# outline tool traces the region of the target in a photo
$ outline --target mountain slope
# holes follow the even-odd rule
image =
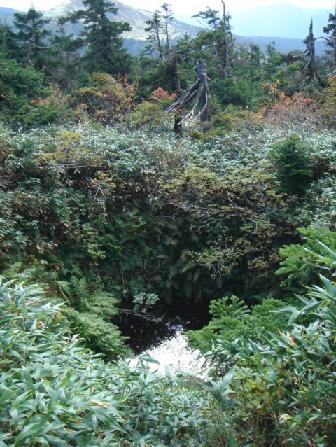
[[[124,21],[129,23],[132,28],[130,32],[126,33],[126,38],[137,40],[145,41],[147,36],[145,30],[146,26],[146,21],[151,17],[152,13],[148,11],[137,9],[118,1],[114,1],[118,9],[118,14],[109,14],[112,21]],[[46,11],[46,15],[51,19],[55,23],[58,16],[65,15],[83,8],[82,0],[72,0],[66,3]],[[194,37],[202,28],[174,20],[169,30],[174,40],[184,37],[183,36],[187,33]]]

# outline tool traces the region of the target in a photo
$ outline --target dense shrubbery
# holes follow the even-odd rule
[[[213,116],[212,124],[214,128],[210,131],[210,135],[214,136],[221,133],[226,133],[229,131],[237,131],[249,129],[252,131],[262,129],[263,125],[263,114],[244,109],[240,107],[235,107],[229,104],[224,110],[217,113]]]
[[[301,216],[302,221],[306,224],[311,224],[317,226],[324,226],[333,230],[336,230],[336,185],[334,172],[329,175],[312,184],[307,193],[307,200],[302,209]]]
[[[304,446],[309,445],[332,446],[335,441],[335,421],[336,397],[334,383],[335,370],[336,302],[336,286],[325,277],[321,277],[322,285],[311,288],[305,297],[296,298],[296,303],[283,307],[280,301],[268,299],[251,311],[238,298],[212,302],[213,321],[203,331],[190,333],[193,343],[206,351],[211,344],[209,356],[213,366],[213,380],[205,382],[189,380],[181,377],[161,378],[147,371],[141,364],[135,369],[121,363],[114,365],[104,363],[79,346],[75,338],[71,337],[62,306],[46,300],[36,288],[16,286],[9,282],[0,284],[0,333],[1,377],[0,426],[3,445],[36,445],[163,446],[220,446],[253,445]],[[336,252],[328,248],[328,256],[336,263]]]
[[[151,129],[162,129],[164,123],[167,119],[167,115],[164,111],[160,103],[151,101],[144,101],[136,106],[133,112],[129,114],[126,121],[129,126],[137,128],[145,127]]]
[[[257,300],[256,295],[269,293],[278,288],[280,281],[271,273],[277,269],[280,258],[277,250],[286,243],[298,241],[296,229],[300,218],[291,197],[277,192],[279,185],[272,165],[266,161],[275,142],[283,138],[285,132],[263,129],[251,136],[248,131],[241,131],[208,141],[184,139],[177,141],[168,135],[135,131],[128,133],[123,129],[83,125],[75,127],[55,127],[18,134],[2,129],[1,138],[3,151],[0,166],[2,185],[0,192],[1,209],[0,232],[1,245],[0,258],[2,269],[21,261],[13,271],[13,278],[28,268],[37,272],[29,275],[30,280],[45,284],[51,295],[63,296],[74,310],[71,321],[90,346],[110,358],[124,351],[120,336],[112,324],[119,307],[134,310],[134,298],[140,293],[155,293],[159,298],[153,309],[161,312],[166,305],[175,311],[197,303],[203,310],[214,297],[235,293],[250,303]],[[329,171],[334,163],[331,133],[319,134],[313,132],[304,135],[310,150],[309,162],[314,166],[321,165],[321,160],[328,160]],[[108,303],[104,308],[93,304],[100,296]]]
[[[16,127],[34,127],[63,121],[67,111],[65,105],[50,88],[45,87],[43,73],[37,71],[32,67],[24,68],[14,61],[6,58],[0,54],[0,98],[1,102],[0,113],[0,120]]]
[[[300,233],[304,240],[304,244],[295,244],[286,246],[279,251],[283,259],[280,264],[280,268],[276,273],[286,279],[282,283],[282,286],[291,291],[302,293],[305,287],[310,286],[318,282],[319,275],[325,275],[330,274],[330,280],[335,272],[334,253],[336,249],[336,233],[326,228],[320,227],[308,227],[310,228],[300,229]]]
[[[320,107],[316,100],[307,96],[303,92],[298,92],[291,96],[287,95],[283,92],[277,92],[277,99],[264,108],[263,112],[265,123],[271,125],[292,128],[299,125],[301,129],[308,128],[317,127],[321,124]]]
[[[60,18],[56,34],[45,28],[49,21],[33,8],[14,17],[15,29],[0,24],[0,122],[0,154],[0,270],[9,281],[0,283],[0,446],[219,447],[331,447],[336,444],[335,429],[336,399],[335,389],[336,290],[335,285],[336,245],[335,170],[335,77],[326,75],[334,61],[316,59],[312,24],[306,41],[307,51],[279,54],[271,44],[264,53],[256,45],[240,46],[234,42],[224,2],[224,16],[209,8],[197,15],[209,25],[194,38],[185,37],[172,48],[169,24],[174,20],[168,5],[146,22],[149,46],[142,56],[131,58],[122,47],[121,33],[130,29],[128,24],[110,20],[117,9],[107,1],[84,0],[85,9]],[[208,354],[209,380],[178,375],[161,378],[147,370],[148,357],[132,368],[119,358],[132,355],[121,329],[124,320],[161,321],[167,315],[207,323],[203,329],[188,332],[190,344]],[[204,120],[200,126],[192,103],[170,116],[164,110],[183,92],[193,94]],[[66,33],[69,20],[85,28],[79,39]],[[331,14],[326,32],[330,46],[335,18]],[[168,132],[174,121],[178,139]],[[39,284],[45,291],[45,297],[32,284]],[[206,67],[211,96],[206,90]],[[197,83],[193,86],[197,59]],[[101,355],[100,359],[82,345]]]
[[[221,404],[225,417],[226,425],[238,445],[279,446],[305,446],[310,445],[331,446],[335,444],[335,417],[336,401],[335,384],[336,284],[324,276],[320,276],[321,285],[310,287],[304,296],[295,298],[296,303],[281,306],[280,301],[268,300],[250,310],[238,299],[213,301],[211,308],[213,319],[202,331],[188,333],[193,344],[204,350],[210,350],[208,355],[213,364],[215,381],[212,388],[213,393]],[[316,234],[307,231],[309,251],[306,255],[311,268],[323,266],[323,272],[332,278],[335,273],[336,251],[326,246],[321,247],[316,241]],[[301,265],[297,262],[290,271],[290,277],[302,277]],[[334,242],[335,235],[325,233],[325,239],[333,237]],[[304,253],[304,247],[297,247],[298,252]],[[287,265],[292,254],[284,252],[288,255]],[[307,276],[308,285],[312,279]]]
[[[97,124],[51,127],[18,134],[1,127],[0,188],[0,264],[7,277],[43,285],[51,303],[53,297],[62,297],[68,307],[49,304],[34,289],[2,285],[0,346],[3,398],[0,402],[0,425],[4,445],[101,445],[196,446],[277,445],[281,446],[332,445],[336,396],[332,387],[335,329],[335,289],[332,283],[335,267],[335,234],[326,228],[298,229],[300,225],[319,223],[334,229],[335,133],[305,128],[301,136],[288,137],[288,129],[261,127],[258,114],[228,108],[230,117],[218,115],[219,129],[223,130],[221,119],[230,123],[222,134],[180,139],[160,133],[165,97],[154,98],[148,103],[162,113],[155,134],[146,129],[145,116],[140,106],[134,108],[132,126],[145,128],[131,131],[122,127],[107,128]],[[203,382],[176,378],[160,379],[144,369],[101,363],[71,338],[70,331],[78,333],[84,343],[109,361],[130,353],[116,324],[118,313],[127,311],[145,316],[149,308],[160,314],[169,309],[176,312],[200,308],[202,313],[211,300],[209,325],[188,334],[192,345],[207,353],[213,367],[212,381]],[[318,283],[320,273],[324,274],[323,287],[311,289],[302,306],[292,292],[306,293],[306,287]],[[306,240],[303,245],[297,245],[302,235]],[[100,108],[94,103],[94,114]]]
[[[75,337],[70,336],[69,326],[62,314],[63,307],[58,304],[52,304],[42,296],[40,291],[33,287],[14,286],[10,283],[1,281],[0,286],[0,358],[1,364],[0,439],[2,446],[58,446],[145,446],[177,446],[206,445],[210,435],[216,444],[216,437],[211,435],[216,427],[216,418],[210,419],[219,411],[215,401],[205,390],[185,386],[176,379],[163,379],[149,372],[144,368],[132,369],[121,363],[117,365],[106,364],[79,346]]]
[[[329,77],[329,86],[325,89],[323,99],[323,105],[322,114],[326,121],[331,127],[335,128],[336,118],[336,105],[335,107],[336,101],[336,76]]]
[[[265,333],[277,333],[281,330],[286,329],[288,325],[286,316],[275,318],[274,312],[284,307],[283,301],[269,298],[263,300],[261,304],[257,304],[250,308],[241,300],[235,296],[212,301],[210,307],[211,322],[202,329],[197,331],[189,331],[188,336],[192,345],[204,352],[211,351],[213,345],[218,343],[230,353],[234,354],[241,349],[240,343],[242,339],[251,340],[255,342],[264,340]],[[227,371],[232,365],[224,360],[221,369]]]
[[[72,282],[72,277],[79,279],[84,275],[93,291],[97,285],[120,296],[126,292],[130,298],[139,292],[155,292],[164,300],[170,300],[182,292],[185,296],[208,299],[221,291],[235,288],[242,293],[252,292],[266,286],[267,272],[272,271],[277,263],[276,249],[293,235],[293,225],[287,217],[289,212],[285,197],[275,192],[276,183],[271,174],[253,164],[248,167],[241,165],[235,148],[229,153],[225,142],[217,144],[217,148],[203,143],[195,144],[188,141],[178,143],[158,135],[154,138],[141,133],[124,136],[118,131],[85,127],[75,130],[53,128],[47,132],[37,131],[11,139],[5,133],[2,138],[8,153],[2,161],[1,174],[5,180],[0,199],[3,204],[2,258],[4,263],[16,256],[31,264],[31,257],[43,259],[47,270],[57,273],[60,279]],[[243,285],[237,275],[239,271],[244,271],[245,281]],[[246,159],[252,156],[252,148]]]

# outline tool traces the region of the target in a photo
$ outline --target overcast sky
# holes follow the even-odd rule
[[[238,0],[227,0],[227,3],[229,11],[233,12],[238,9],[250,9],[263,4],[268,4],[291,3],[306,8],[320,8],[329,9],[334,8],[335,0]],[[220,9],[220,0],[170,0],[166,1],[171,4],[176,15],[191,16],[201,10],[205,9],[206,5],[216,9]],[[0,0],[0,6],[4,6],[14,8],[14,9],[25,10],[33,5],[38,9],[45,10],[62,3],[67,3],[67,0]],[[154,10],[162,4],[165,0],[123,0],[123,2],[138,8],[150,10]]]

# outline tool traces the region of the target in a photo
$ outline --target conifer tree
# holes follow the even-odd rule
[[[14,24],[17,31],[15,37],[19,50],[19,56],[25,65],[31,65],[39,70],[46,66],[46,59],[48,47],[45,39],[51,34],[45,27],[50,21],[50,20],[44,18],[42,13],[31,7],[27,13],[16,13],[14,16]]]
[[[57,25],[57,29],[51,40],[51,44],[53,49],[53,57],[51,62],[53,78],[63,87],[68,88],[71,84],[71,82],[75,76],[76,71],[78,67],[80,56],[78,51],[81,46],[80,39],[76,38],[71,34],[67,34],[66,28],[66,24],[70,21],[69,17],[62,16],[58,18]]]
[[[260,79],[261,75],[261,68],[262,52],[259,46],[251,43],[250,48],[249,55],[250,61],[251,77],[255,79]]]
[[[327,44],[331,49],[331,52],[333,64],[334,68],[336,68],[336,4],[334,14],[330,13],[329,15],[329,19],[328,24],[323,30],[325,34],[329,37],[326,38]]]
[[[154,48],[158,53],[161,60],[163,60],[163,51],[161,39],[162,28],[163,28],[162,22],[162,18],[160,12],[161,11],[155,11],[153,15],[150,19],[146,21],[147,26],[148,25],[145,29],[145,31],[149,33],[147,40],[150,41]]]
[[[178,49],[172,45],[170,27],[174,19],[174,16],[171,7],[168,3],[164,3],[161,7],[161,10],[155,12],[151,19],[146,22],[149,26],[145,30],[150,33],[147,39],[152,43],[150,50],[155,49],[159,55],[159,61],[157,61],[155,69],[152,73],[157,81],[159,81],[159,85],[163,85],[170,90],[173,90],[177,92],[181,92],[181,80],[179,68],[181,60],[181,55]]]
[[[6,25],[0,24],[0,52],[4,53],[7,57],[15,59],[17,57],[18,49],[16,42],[16,37],[10,27]]]
[[[227,77],[232,67],[231,68],[232,55],[233,39],[230,21],[232,17],[227,13],[226,8],[226,4],[224,0],[221,0],[222,6],[222,20],[218,23],[220,23],[219,44],[219,48],[220,56],[222,60],[222,73],[224,78]]]
[[[174,15],[173,15],[171,7],[168,3],[165,3],[161,6],[162,12],[163,27],[165,36],[165,49],[167,54],[168,54],[171,46],[171,39],[170,34],[169,27],[172,23],[174,19]]]
[[[308,79],[309,82],[313,82],[315,80],[320,80],[320,78],[317,70],[315,45],[316,39],[314,35],[313,28],[313,20],[311,20],[309,28],[309,33],[307,37],[304,41],[306,45],[306,49],[304,53],[305,53],[307,61],[304,67],[302,72],[304,77]]]
[[[222,1],[222,15],[220,16],[218,11],[208,7],[205,11],[202,11],[193,17],[199,17],[207,23],[209,30],[200,34],[202,45],[203,47],[206,42],[210,50],[214,51],[213,55],[217,63],[219,70],[219,78],[224,79],[228,77],[232,69],[233,59],[233,38],[230,21],[231,21],[231,16],[227,14],[225,1]]]
[[[72,15],[72,21],[77,22],[83,19],[84,29],[82,36],[82,45],[85,49],[84,61],[87,69],[91,72],[99,71],[111,74],[125,73],[129,70],[130,58],[125,49],[122,48],[122,33],[131,30],[129,24],[125,22],[111,21],[108,15],[112,14],[116,15],[118,10],[116,6],[108,0],[83,0],[83,4],[87,9],[79,10]]]

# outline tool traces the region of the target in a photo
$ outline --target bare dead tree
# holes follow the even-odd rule
[[[316,56],[315,45],[316,39],[314,35],[313,28],[313,21],[311,18],[309,29],[309,33],[307,37],[304,41],[306,45],[306,49],[304,53],[306,56],[306,63],[302,70],[302,74],[303,78],[306,78],[310,83],[316,80],[321,84],[321,78],[318,72],[316,60]]]
[[[220,23],[221,33],[220,44],[220,48],[222,63],[222,72],[223,78],[227,77],[231,69],[231,57],[230,53],[232,50],[233,42],[233,38],[230,23],[230,15],[227,14],[226,4],[224,0],[221,0],[222,8],[222,19]]]
[[[195,117],[200,119],[202,123],[208,120],[209,115],[210,93],[208,83],[207,68],[205,63],[200,59],[195,67],[197,78],[196,82],[193,85],[183,92],[181,96],[172,104],[166,110],[167,113],[175,113],[175,122],[174,127],[175,133],[181,135],[182,131],[182,124],[188,120]],[[183,115],[183,110],[186,106],[194,101],[195,100],[193,107],[189,112]]]

